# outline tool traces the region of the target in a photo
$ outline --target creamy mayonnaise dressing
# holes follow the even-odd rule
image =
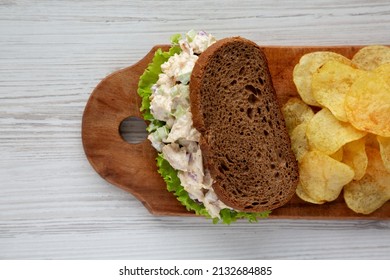
[[[161,67],[162,72],[159,76],[157,83],[153,85],[152,90],[150,110],[155,119],[166,122],[165,126],[159,128],[148,136],[154,148],[161,152],[170,165],[178,171],[178,176],[182,185],[192,199],[203,203],[212,218],[219,217],[219,213],[221,209],[227,208],[231,209],[218,199],[212,187],[212,180],[208,171],[203,167],[202,154],[199,144],[200,133],[193,127],[192,116],[190,108],[189,91],[189,82],[192,71],[199,54],[205,50],[217,40],[213,36],[204,32],[199,32],[191,31],[186,34],[185,38],[179,41],[182,52],[171,57]]]

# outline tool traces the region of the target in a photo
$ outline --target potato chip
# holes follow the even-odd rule
[[[371,46],[362,49],[350,60],[333,52],[315,52],[304,55],[294,69],[293,79],[299,94],[303,101],[296,98],[291,99],[283,108],[283,112],[291,139],[292,149],[298,161],[300,176],[300,181],[296,190],[297,196],[310,203],[320,204],[335,200],[344,188],[344,198],[349,208],[358,213],[367,214],[371,213],[380,207],[390,199],[390,48],[383,46]],[[321,107],[320,111],[314,114],[309,105]]]
[[[377,140],[379,144],[381,159],[382,157],[383,164],[387,171],[390,172],[390,137],[385,137],[377,136]]]
[[[338,161],[342,161],[343,160],[344,150],[343,152],[343,147],[342,147],[334,153],[329,156]]]
[[[292,131],[291,136],[291,146],[293,153],[294,153],[297,160],[299,162],[302,158],[309,150],[309,145],[307,140],[306,133],[308,123],[304,122],[299,125]]]
[[[390,123],[389,119],[390,113],[390,86],[380,74],[373,72],[364,72],[364,74],[360,75],[351,86],[351,90],[346,94],[345,103],[345,109],[349,122],[358,129],[382,136],[386,137],[390,137]]]
[[[389,196],[386,191],[385,187],[379,185],[373,177],[367,174],[363,178],[357,181],[353,181],[344,187],[344,199],[348,207],[357,213],[365,214],[369,214],[380,208],[381,206],[389,200]]]
[[[344,198],[349,208],[358,213],[369,214],[381,207],[386,201],[390,199],[390,172],[387,171],[383,163],[379,150],[371,147],[366,147],[366,150],[368,158],[368,162],[367,171],[363,178],[357,181],[354,181],[345,186],[344,191]]]
[[[343,162],[348,165],[353,169],[355,173],[354,180],[358,180],[362,178],[366,172],[368,161],[367,155],[365,149],[365,138],[361,138],[361,139],[353,141],[348,143],[343,146],[344,154]]]
[[[373,177],[380,185],[385,186],[388,190],[390,193],[390,173],[384,165],[381,155],[379,150],[374,148],[368,147],[366,147],[366,151],[368,158],[368,164],[366,173]]]
[[[364,137],[366,146],[379,149],[379,144],[377,138],[377,136],[371,133],[366,133],[368,134]]]
[[[366,133],[358,130],[348,123],[337,120],[329,110],[324,107],[321,111],[317,112],[314,116],[309,122],[306,132],[307,137],[310,147],[330,155],[334,153],[339,149],[346,143],[365,137]]]
[[[361,49],[353,56],[352,61],[355,64],[361,69],[366,70],[373,70],[379,66],[380,65],[386,63],[390,63],[390,48],[386,46],[376,45],[372,46],[368,46]]]
[[[323,204],[327,201],[319,201],[315,200],[308,195],[305,190],[300,183],[298,183],[296,191],[297,196],[304,201],[315,204]]]
[[[312,75],[326,62],[332,60],[338,61],[348,65],[352,65],[351,61],[345,57],[339,54],[332,52],[320,51],[306,54],[302,56],[298,64],[294,67],[293,74],[293,80],[296,86],[298,92],[304,102],[310,105],[316,106],[320,106],[313,96],[311,87],[312,85]]]
[[[282,108],[282,110],[285,120],[288,131],[290,135],[294,128],[304,122],[306,122],[310,120],[314,115],[314,113],[312,109],[305,103],[301,100],[297,98],[292,98],[287,101],[287,102]]]
[[[377,67],[373,72],[378,74],[383,78],[385,79],[388,84],[390,84],[390,61],[389,63],[383,64]]]
[[[363,71],[340,62],[331,60],[325,63],[317,72],[313,74],[312,81],[312,94],[317,102],[324,107],[328,108],[337,119],[344,122],[348,120],[344,109],[345,95],[350,89],[352,84],[356,78]]]
[[[299,163],[300,181],[305,193],[315,201],[334,201],[339,195],[344,186],[352,180],[354,176],[354,171],[347,165],[338,161],[323,153],[318,151],[308,151]]]

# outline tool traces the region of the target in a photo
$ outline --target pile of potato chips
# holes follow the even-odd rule
[[[293,79],[301,99],[292,98],[283,106],[283,112],[292,143],[292,148],[299,163],[300,175],[300,182],[297,189],[297,196],[308,202],[319,204],[336,200],[343,191],[345,201],[349,208],[358,213],[369,214],[375,211],[390,199],[390,48],[385,46],[369,46],[358,51],[351,60],[335,52],[315,52],[304,55],[294,69]]]

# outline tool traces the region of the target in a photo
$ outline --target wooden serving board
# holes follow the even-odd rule
[[[130,116],[142,118],[139,110],[141,101],[137,93],[138,79],[150,62],[156,50],[160,48],[167,50],[169,45],[159,45],[152,48],[150,52],[136,64],[113,73],[101,81],[93,91],[85,108],[82,121],[82,139],[85,153],[90,163],[99,175],[112,184],[129,192],[142,202],[151,213],[157,215],[180,215],[184,216],[195,215],[187,211],[176,199],[173,194],[167,191],[165,183],[157,172],[156,161],[156,152],[148,140],[135,144],[130,144],[123,139],[119,132],[119,127],[122,121]],[[362,47],[354,46],[320,47],[293,47],[268,46],[262,47],[267,57],[275,89],[282,106],[291,97],[298,96],[292,80],[292,71],[302,55],[309,52],[318,51],[333,51],[350,58]],[[316,205],[305,202],[295,196],[284,206],[272,212],[270,218],[323,219],[390,219],[390,201],[370,215],[359,215],[350,210],[345,204],[341,195],[336,201],[322,205]]]

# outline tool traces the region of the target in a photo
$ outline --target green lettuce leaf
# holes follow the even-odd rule
[[[194,211],[198,215],[204,216],[207,218],[211,218],[209,214],[203,204],[196,202],[190,198],[188,193],[185,191],[183,186],[181,186],[180,180],[177,175],[177,171],[170,165],[168,161],[164,159],[162,154],[158,154],[157,159],[158,172],[163,178],[167,185],[168,191],[173,192],[179,201],[185,206],[188,211]],[[229,224],[236,221],[238,219],[246,219],[251,222],[257,222],[258,218],[267,218],[271,211],[267,211],[259,213],[252,213],[238,212],[233,210],[227,209],[222,209],[220,212],[221,220],[214,218],[213,221],[215,223],[221,222],[225,224]]]
[[[150,111],[150,97],[152,94],[152,87],[157,81],[161,72],[161,65],[165,62],[172,56],[181,52],[179,45],[179,41],[181,38],[181,34],[176,34],[171,37],[172,46],[166,53],[160,49],[156,51],[152,61],[141,76],[138,85],[138,93],[142,100],[141,107],[140,109],[144,119],[150,122],[147,131],[150,133],[165,125],[165,123],[154,118]],[[187,191],[185,191],[178,177],[178,172],[170,165],[168,161],[164,159],[162,154],[158,154],[156,159],[157,163],[158,171],[166,183],[168,191],[172,192],[186,209],[204,217],[211,219],[211,217],[203,204],[195,201],[191,199]],[[220,212],[221,219],[217,218],[213,218],[213,223],[221,222],[225,224],[229,224],[239,219],[246,219],[250,222],[257,222],[259,218],[267,218],[271,211],[267,211],[259,213],[251,213],[239,212],[228,209],[222,209]]]
[[[161,65],[167,61],[170,57],[181,52],[181,50],[178,43],[181,37],[179,33],[171,37],[172,46],[169,51],[165,52],[160,49],[156,51],[151,63],[150,62],[143,74],[139,80],[138,87],[137,91],[142,100],[140,109],[143,115],[144,119],[151,122],[152,126],[156,126],[158,127],[164,125],[164,123],[154,119],[150,111],[150,97],[152,94],[152,87],[158,80],[160,72],[162,73],[161,69]],[[152,128],[147,130],[151,133]]]
[[[210,218],[210,216],[203,204],[196,203],[195,201],[190,198],[188,192],[184,190],[184,186],[181,186],[180,180],[177,175],[177,171],[170,165],[168,161],[164,159],[162,154],[158,154],[157,159],[158,172],[163,178],[167,185],[168,191],[173,192],[179,201],[185,206],[188,211],[194,211],[197,215],[201,215]]]

